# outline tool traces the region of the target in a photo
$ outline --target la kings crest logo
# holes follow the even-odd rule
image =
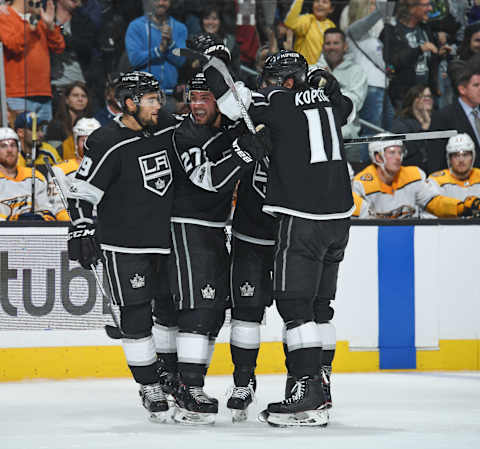
[[[262,199],[265,199],[266,195],[267,185],[267,180],[268,158],[266,157],[261,161],[257,162],[255,168],[252,179],[252,185],[254,189],[255,189]]]
[[[172,181],[172,172],[166,149],[159,152],[139,157],[138,159],[142,173],[145,188],[161,196],[163,196],[167,191]]]

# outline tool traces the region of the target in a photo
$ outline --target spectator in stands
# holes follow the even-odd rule
[[[439,49],[434,36],[428,24],[428,14],[433,10],[429,0],[398,0],[396,10],[396,24],[386,24],[380,38],[384,44],[383,51],[384,59],[391,74],[389,89],[390,98],[395,109],[400,107],[404,94],[410,88],[418,84],[428,85],[433,93],[437,96],[438,88],[438,79]],[[443,48],[442,52],[447,51]]]
[[[402,162],[405,151],[402,142],[398,140],[373,142],[369,144],[369,151],[372,163],[354,177],[353,191],[368,202],[373,218],[420,218],[424,211],[438,217],[452,217],[471,216],[480,210],[480,200],[476,197],[470,197],[463,202],[440,194],[426,181],[425,173],[419,168],[415,166],[402,166]]]
[[[470,196],[480,196],[480,169],[473,167],[476,154],[474,142],[468,134],[463,133],[449,138],[446,149],[448,169],[432,173],[428,178],[432,185],[437,188],[440,194],[455,198],[463,201]]]
[[[480,149],[480,114],[479,110],[480,100],[480,56],[476,56],[467,62],[459,60],[449,64],[449,73],[455,93],[457,97],[452,104],[433,112],[430,130],[456,130],[460,133],[464,133],[469,134],[475,144],[475,149],[477,153]],[[427,168],[429,173],[446,168],[446,164],[445,147],[446,143],[445,139],[438,139],[433,141],[427,147]],[[474,164],[478,168],[480,164],[477,159]]]
[[[17,163],[19,155],[20,141],[14,130],[10,128],[4,127],[0,129],[0,220],[5,221],[30,220],[41,220],[50,221],[55,220],[55,214],[60,218],[67,212],[63,209],[56,211],[51,210],[48,200],[47,193],[47,184],[43,175],[36,169],[34,183],[35,187],[34,204],[32,208],[32,168],[18,165]]]
[[[60,26],[66,43],[66,50],[60,55],[52,55],[52,85],[54,89],[54,117],[56,112],[57,101],[67,87],[73,83],[78,81],[92,85],[96,82],[96,76],[97,72],[95,67],[91,67],[91,62],[93,50],[96,46],[96,39],[95,26],[88,16],[81,13],[78,9],[81,5],[81,0],[57,0],[56,5],[56,24]]]
[[[55,116],[48,126],[46,140],[58,149],[63,160],[74,158],[75,152],[72,134],[73,127],[77,120],[82,117],[92,117],[93,114],[91,104],[89,92],[87,86],[81,82],[74,82],[66,87],[64,93],[60,98]]]
[[[115,85],[118,80],[118,74],[110,74],[107,76],[107,80],[104,93],[105,100],[105,106],[99,110],[95,113],[94,118],[99,121],[102,126],[109,122],[113,118],[121,114],[121,110],[115,97]]]
[[[315,67],[323,68],[330,71],[338,81],[340,85],[342,93],[350,98],[354,105],[356,115],[353,121],[342,128],[342,133],[344,138],[353,138],[357,137],[360,130],[360,125],[358,119],[358,113],[361,109],[365,100],[368,89],[368,81],[367,76],[362,67],[355,62],[351,54],[347,52],[348,47],[344,32],[337,28],[328,28],[324,34],[323,51]],[[350,162],[357,162],[362,159],[357,148],[350,148],[347,152],[347,156]]]
[[[52,93],[50,81],[51,71],[49,52],[60,53],[64,51],[65,43],[59,28],[55,26],[54,19],[55,9],[53,0],[48,0],[43,10],[40,1],[30,2],[24,2],[24,0],[15,0],[12,5],[7,7],[0,14],[0,38],[4,48],[4,61],[7,101],[10,109],[18,113],[25,110],[36,112],[41,120],[50,121],[52,117]]]
[[[236,0],[236,20],[235,35],[240,51],[240,62],[247,66],[252,67],[255,61],[257,51],[260,46],[260,42],[257,28],[256,11],[256,4],[255,0]]]
[[[176,112],[176,102],[173,96],[174,90],[178,80],[178,69],[184,64],[184,58],[173,55],[172,51],[176,48],[185,48],[186,44],[187,32],[186,26],[169,15],[170,0],[152,0],[153,10],[151,15],[138,17],[129,24],[125,38],[125,45],[130,63],[135,70],[142,70],[152,73],[158,80],[167,97],[167,104],[163,107],[169,112]]]
[[[18,165],[23,167],[27,166],[32,168],[33,148],[34,144],[32,131],[33,123],[32,113],[23,112],[16,117],[14,124],[14,129],[19,138],[20,146],[20,150],[18,156]],[[38,121],[37,129],[36,152],[35,164],[45,176],[46,172],[44,164],[44,157],[46,156],[52,165],[60,162],[61,158],[57,150],[51,145],[44,141],[47,122]]]
[[[294,50],[302,54],[310,65],[317,62],[321,54],[324,41],[324,33],[329,28],[334,28],[335,24],[327,18],[333,11],[333,7],[330,0],[314,0],[312,6],[312,13],[300,15],[303,4],[303,0],[294,0],[290,9],[284,21],[285,25],[294,31],[296,39],[295,38]]]
[[[75,158],[64,161],[52,167],[54,173],[65,197],[66,197],[76,172],[81,164],[84,154],[84,145],[87,138],[90,134],[101,126],[99,122],[94,118],[82,118],[78,120],[73,129],[73,135],[75,147]],[[61,197],[54,182],[48,172],[46,178],[48,181],[48,191],[49,199],[52,204],[54,209],[61,209],[63,205]],[[69,217],[68,216],[57,219],[64,221],[68,221]]]
[[[430,129],[433,106],[433,96],[429,87],[422,85],[418,85],[413,87],[406,93],[404,101],[393,122],[391,131],[398,134],[409,133],[413,133],[427,131]],[[427,151],[427,147],[432,142],[424,140],[410,141],[405,143],[407,151],[403,161],[404,165],[414,165],[419,166],[422,170],[426,171]]]
[[[352,0],[350,6],[363,4],[362,12],[370,11],[365,17],[361,17],[350,25],[346,32],[348,43],[354,59],[366,72],[368,79],[368,89],[366,98],[362,108],[359,113],[361,119],[379,127],[390,130],[393,117],[393,108],[386,92],[387,81],[385,64],[382,51],[383,46],[379,38],[384,26],[384,18],[392,13],[387,8],[387,2],[364,0]],[[362,135],[370,135],[375,134],[368,128],[363,126]],[[355,10],[350,10],[353,19]],[[373,12],[371,8],[373,4]]]
[[[465,60],[469,60],[471,57],[480,52],[480,22],[467,26],[465,30],[464,38],[459,48],[458,53],[459,59]]]
[[[220,38],[223,43],[228,49],[231,55],[231,67],[235,75],[238,76],[240,72],[240,50],[234,35],[226,33],[222,21],[220,8],[214,4],[209,4],[201,11],[201,31],[214,34]]]

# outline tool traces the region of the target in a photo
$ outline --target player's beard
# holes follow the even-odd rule
[[[18,158],[18,151],[16,155],[10,154],[8,154],[4,157],[0,159],[0,166],[4,167],[7,170],[12,170],[17,166]]]

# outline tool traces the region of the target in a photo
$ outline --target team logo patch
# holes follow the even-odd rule
[[[143,156],[138,158],[139,163],[142,173],[145,188],[161,196],[163,196],[167,191],[172,181],[172,172],[166,149],[156,153]]]
[[[445,171],[438,171],[433,173],[429,176],[436,177],[440,177],[445,175]]]
[[[142,276],[137,273],[136,273],[134,277],[130,279],[130,282],[133,289],[136,289],[141,288],[145,286],[145,276]]]
[[[265,199],[266,195],[267,185],[267,173],[266,168],[263,163],[257,161],[252,179],[252,184],[253,188],[257,191],[261,198]],[[265,165],[268,161],[264,161]]]
[[[210,300],[214,300],[215,296],[215,288],[214,288],[209,284],[207,284],[203,289],[202,287],[201,292],[203,299]]]
[[[240,288],[241,297],[253,297],[255,290],[255,286],[252,286],[247,280]]]
[[[367,173],[368,174],[364,174],[360,179],[362,181],[373,181],[373,176],[371,174]]]

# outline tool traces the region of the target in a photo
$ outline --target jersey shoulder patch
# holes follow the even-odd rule
[[[439,170],[441,171],[437,171],[431,174],[430,173],[430,177],[440,177],[445,176],[446,172],[445,170]]]

